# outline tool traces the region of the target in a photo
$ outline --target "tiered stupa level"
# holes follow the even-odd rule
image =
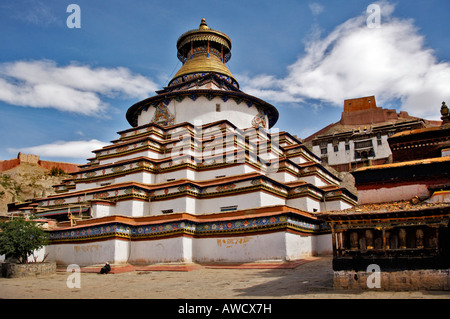
[[[21,211],[59,220],[58,227],[50,231],[52,243],[46,247],[49,257],[59,263],[86,265],[108,261],[114,263],[201,262],[221,261],[240,262],[272,259],[289,260],[331,251],[330,230],[316,216],[316,212],[349,208],[356,203],[356,197],[338,185],[340,180],[321,165],[320,160],[297,139],[286,132],[268,133],[278,119],[278,110],[268,103],[241,91],[238,83],[225,64],[230,58],[231,41],[224,33],[210,29],[203,18],[200,28],[182,34],[177,43],[178,57],[184,64],[168,85],[156,95],[131,106],[126,115],[132,128],[119,132],[120,137],[110,145],[94,151],[95,157],[70,179],[57,186],[58,195],[33,200],[29,203],[11,205],[11,212]]]

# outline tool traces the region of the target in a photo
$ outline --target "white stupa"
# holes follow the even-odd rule
[[[58,221],[57,226],[49,231],[52,243],[44,248],[49,260],[62,264],[90,265],[108,261],[112,263],[150,264],[161,262],[246,262],[266,260],[294,260],[313,255],[330,253],[332,249],[330,230],[315,214],[322,211],[346,209],[356,204],[356,197],[340,186],[340,180],[326,169],[317,157],[291,134],[274,129],[279,114],[275,107],[264,101],[241,91],[238,83],[226,66],[226,62],[230,59],[231,41],[226,34],[209,28],[203,18],[200,27],[183,34],[177,41],[178,57],[183,65],[168,85],[154,96],[139,102],[129,108],[126,116],[131,128],[117,133],[121,136],[110,145],[92,152],[96,155],[66,182],[55,186],[59,194],[25,203],[10,205],[10,212],[29,214]]]

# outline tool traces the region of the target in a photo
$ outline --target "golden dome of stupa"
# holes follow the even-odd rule
[[[214,73],[224,77],[231,82],[238,86],[237,82],[229,70],[226,65],[231,56],[231,40],[225,33],[209,28],[204,18],[203,18],[198,29],[191,30],[181,35],[177,42],[177,54],[178,58],[183,64],[179,71],[175,75],[168,85],[174,85],[207,73]]]

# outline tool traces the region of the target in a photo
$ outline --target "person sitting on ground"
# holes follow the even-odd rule
[[[107,274],[111,271],[111,267],[109,263],[107,261],[105,265],[105,266],[102,267],[100,271],[100,274]]]

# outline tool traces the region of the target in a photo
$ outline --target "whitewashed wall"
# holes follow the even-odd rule
[[[294,207],[298,209],[310,212],[321,211],[320,201],[316,199],[309,197],[305,196],[303,197],[293,198],[286,201],[287,206]]]
[[[333,253],[332,248],[332,239],[331,234],[324,234],[322,235],[315,235],[312,237],[311,244],[311,251],[313,255],[330,255]]]
[[[92,218],[98,218],[113,215],[115,215],[115,206],[104,204],[96,203],[98,204],[93,204],[91,207],[91,214]]]
[[[192,263],[192,238],[184,237],[177,237],[175,238],[171,238],[159,240],[138,241],[132,242],[130,253],[130,258],[129,262],[133,264],[147,264],[158,263],[179,262]]]
[[[358,204],[378,203],[391,202],[395,201],[409,200],[415,196],[423,197],[427,197],[431,195],[430,191],[428,189],[428,185],[424,184],[416,184],[412,185],[404,185],[395,187],[374,189],[364,190],[358,190]]]
[[[196,214],[215,213],[220,212],[220,207],[237,206],[237,210],[259,207],[269,205],[267,204],[274,205],[283,204],[284,200],[275,200],[267,199],[266,193],[258,192],[228,196],[223,196],[221,197],[200,199],[188,197],[181,197],[172,199],[150,202],[150,209],[151,215],[161,215],[163,210],[167,210],[172,209],[174,213],[177,212],[184,212],[196,215]],[[262,203],[263,198],[264,196],[264,203]]]
[[[99,264],[103,264],[107,262],[114,263],[126,263],[128,259],[128,243],[117,240],[108,240],[104,241],[100,241],[88,243],[72,244],[59,244],[46,246],[45,249],[48,254],[47,261],[56,261],[57,264],[62,265],[76,264],[80,266],[85,266]]]
[[[125,201],[120,201],[116,203],[115,214],[133,217],[137,217],[146,216],[150,214],[149,209],[149,205],[147,201],[139,200],[123,200]]]
[[[242,129],[252,127],[252,120],[257,115],[258,111],[255,106],[250,107],[244,102],[237,104],[232,98],[225,102],[219,97],[216,97],[210,101],[203,96],[199,96],[196,102],[187,97],[182,102],[178,102],[173,99],[168,106],[167,106],[171,114],[175,116],[175,124],[186,122],[193,123],[196,121],[200,121],[205,124],[221,120],[228,120],[239,128]],[[144,125],[152,122],[152,121],[156,108],[151,106],[147,111],[143,111],[138,118],[138,126]],[[221,110],[220,112],[216,112],[216,104],[220,104]]]
[[[348,203],[341,200],[332,200],[334,201],[330,201],[322,202],[320,203],[321,211],[333,211],[349,209],[353,206],[349,204]]]
[[[357,161],[355,158],[355,152],[354,141],[350,139],[349,144],[349,150],[345,150],[345,141],[340,141],[338,144],[338,152],[334,152],[334,147],[332,143],[327,143],[327,154],[321,154],[321,149],[319,145],[313,145],[313,152],[317,157],[328,156],[328,165],[336,165],[349,163]],[[376,156],[372,159],[380,159],[389,157],[392,153],[389,146],[388,139],[388,135],[382,135],[381,138],[382,143],[378,146],[378,141],[376,136],[371,138],[373,147]]]
[[[286,246],[284,232],[277,233],[249,236],[234,237],[210,238],[196,239],[193,247],[194,261],[199,262],[248,262],[260,260],[285,260]]]
[[[55,261],[60,265],[76,264],[80,266],[99,265],[109,262],[113,264],[122,264],[126,263],[137,264],[145,264],[179,262],[189,263],[194,262],[202,263],[215,262],[248,262],[274,260],[287,261],[296,260],[311,256],[331,254],[331,235],[325,235],[303,236],[286,232],[277,232],[275,233],[245,236],[202,238],[179,237],[156,240],[131,241],[115,239],[81,244],[59,244],[47,246],[44,250],[49,253],[47,261]]]

